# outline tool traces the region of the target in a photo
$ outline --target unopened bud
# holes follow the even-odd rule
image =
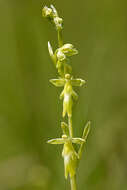
[[[53,16],[56,17],[58,17],[58,14],[56,8],[52,5],[50,5],[51,8],[53,12]]]
[[[54,22],[56,26],[57,30],[61,30],[63,28],[62,23],[63,25],[63,19],[59,17],[55,17],[54,20]]]
[[[52,17],[52,12],[53,12],[51,8],[48,8],[46,5],[42,10],[42,16],[45,17]]]

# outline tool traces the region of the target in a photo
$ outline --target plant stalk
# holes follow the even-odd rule
[[[62,34],[62,30],[58,30],[58,42],[59,48],[63,46],[63,39]]]
[[[67,100],[65,104],[63,104],[63,118],[67,113],[68,117],[68,125],[65,123],[61,125],[62,129],[63,129],[63,133],[62,138],[58,138],[49,140],[48,143],[53,144],[64,144],[63,149],[62,155],[64,159],[65,174],[65,178],[69,177],[70,175],[70,180],[71,190],[77,190],[76,177],[76,171],[78,163],[81,157],[90,128],[90,122],[88,122],[84,130],[82,138],[73,138],[72,116],[72,105],[73,101],[72,98],[77,99],[77,95],[73,89],[73,86],[82,86],[85,82],[84,80],[80,79],[74,79],[73,81],[73,77],[70,73],[72,67],[67,64],[68,60],[68,57],[72,56],[78,53],[78,52],[74,47],[72,44],[64,44],[63,41],[62,29],[62,25],[63,19],[58,16],[57,11],[53,5],[51,5],[49,9],[46,5],[43,9],[42,12],[42,16],[49,18],[49,20],[53,23],[54,23],[58,33],[57,35],[58,41],[58,47],[54,54],[50,42],[48,42],[48,47],[50,56],[54,63],[59,75],[58,79],[54,79],[50,80],[51,83],[58,87],[65,87],[60,96],[60,99],[64,99],[63,101]],[[73,143],[80,144],[80,149],[79,147],[78,155],[73,144]],[[65,130],[66,126],[68,126],[68,131]],[[65,98],[70,97],[66,100]]]
[[[73,137],[73,133],[72,122],[72,116],[69,116],[68,119],[69,132],[71,139]]]
[[[72,178],[70,176],[71,189],[72,190],[77,190],[76,178],[75,174]]]

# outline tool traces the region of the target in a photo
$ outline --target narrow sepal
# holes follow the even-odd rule
[[[72,138],[72,143],[79,144],[81,144],[85,142],[86,141],[82,138]]]
[[[52,139],[47,141],[47,143],[52,144],[64,144],[66,141],[62,138],[55,138],[57,139]]]
[[[71,82],[72,86],[81,86],[85,84],[87,82],[85,80],[79,79],[71,79]]]
[[[57,87],[61,87],[64,86],[65,82],[65,79],[61,79],[63,78],[59,79],[51,79],[50,81],[53,85]]]

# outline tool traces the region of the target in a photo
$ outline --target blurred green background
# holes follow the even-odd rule
[[[64,41],[75,45],[79,52],[78,56],[72,58],[73,71],[75,76],[83,78],[87,80],[87,88],[76,89],[79,95],[79,99],[74,108],[73,120],[74,132],[77,136],[81,136],[86,121],[92,120],[92,129],[79,167],[77,180],[78,182],[78,190],[127,190],[127,129],[126,125],[127,121],[127,0],[87,0],[78,1],[70,0],[51,0],[0,0],[0,190],[61,190],[70,189],[69,181],[65,181],[64,176],[63,160],[61,156],[62,146],[52,146],[45,143],[50,138],[57,137],[61,135],[60,123],[62,119],[61,115],[62,109],[62,104],[59,99],[60,89],[54,87],[49,83],[49,79],[56,77],[56,71],[49,57],[47,47],[47,41],[50,40],[55,49],[57,46],[57,37],[55,29],[46,20],[41,17],[41,7],[53,3],[59,11],[60,16],[64,18]]]

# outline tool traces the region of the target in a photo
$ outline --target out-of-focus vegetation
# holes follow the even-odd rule
[[[87,79],[87,87],[80,90],[80,97],[78,103],[75,105],[73,118],[74,132],[81,136],[84,125],[87,120],[91,119],[92,123],[92,129],[88,141],[85,152],[81,161],[78,176],[78,184],[79,190],[108,190],[127,190],[127,150],[126,146],[127,142],[127,43],[127,4],[125,0],[120,0],[116,1],[110,0],[91,0],[77,1],[71,0],[67,1],[29,0],[0,0],[0,189],[3,190],[62,190],[69,189],[69,184],[65,181],[63,176],[64,172],[63,161],[60,155],[63,147],[46,145],[46,141],[51,137],[56,137],[61,133],[60,124],[60,119],[62,110],[61,103],[58,99],[60,90],[53,87],[49,83],[49,79],[54,77],[56,73],[55,69],[49,57],[47,49],[47,42],[49,39],[55,47],[56,34],[52,27],[46,20],[41,18],[41,11],[42,5],[53,3],[64,18],[64,40],[75,45],[79,51],[79,55],[72,60],[74,73],[78,73],[81,78]]]

